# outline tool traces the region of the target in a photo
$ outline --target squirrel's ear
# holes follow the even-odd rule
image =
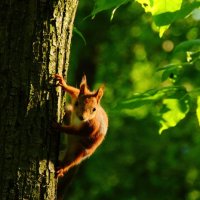
[[[99,103],[104,93],[104,86],[101,86],[96,92],[94,95],[96,97],[97,101],[97,103]]]
[[[80,85],[80,94],[86,94],[87,92],[87,82],[86,75],[83,75]]]
[[[81,85],[85,84],[87,88],[87,82],[86,75],[84,74],[81,81],[80,86],[81,88]]]
[[[80,91],[79,95],[83,95],[86,94],[87,90],[87,88],[85,84],[81,84],[80,87]]]

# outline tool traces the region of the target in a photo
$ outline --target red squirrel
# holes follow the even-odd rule
[[[55,77],[59,82],[59,84],[65,92],[66,92],[71,96],[72,100],[71,120],[70,125],[61,125],[57,123],[53,126],[59,131],[68,134],[69,139],[69,143],[67,152],[61,165],[56,173],[58,177],[62,177],[71,168],[79,164],[86,158],[91,156],[104,139],[108,128],[108,118],[106,113],[99,103],[103,95],[104,88],[100,87],[98,90],[93,92],[88,89],[87,83],[86,76],[84,75],[80,84],[80,89],[67,85],[62,75],[56,74]]]

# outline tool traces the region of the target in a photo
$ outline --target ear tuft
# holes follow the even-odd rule
[[[80,94],[86,94],[87,92],[87,82],[86,75],[83,75],[80,85]]]
[[[98,103],[99,103],[104,93],[104,86],[102,86],[96,91],[95,96],[96,98]]]
[[[80,84],[80,88],[82,84],[85,84],[87,87],[87,81],[85,73],[82,77],[81,83]]]

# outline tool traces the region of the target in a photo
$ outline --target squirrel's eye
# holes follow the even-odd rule
[[[91,111],[95,112],[96,110],[96,108],[92,108],[94,109]]]
[[[78,101],[76,101],[74,105],[77,106],[78,106]]]

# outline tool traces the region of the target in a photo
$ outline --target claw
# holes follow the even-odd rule
[[[57,81],[58,81],[60,82],[56,85],[58,86],[58,85],[62,87],[67,87],[67,85],[62,75],[58,74],[55,74],[54,77],[55,77]]]
[[[56,171],[56,176],[59,177],[63,177],[64,175],[64,170],[65,169],[61,168],[60,169]]]

